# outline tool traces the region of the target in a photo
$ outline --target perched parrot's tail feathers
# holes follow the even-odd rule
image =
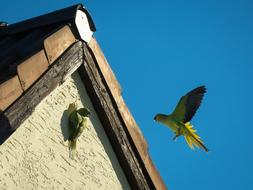
[[[77,154],[76,149],[76,140],[69,140],[69,157],[72,159],[74,159],[75,155]]]
[[[207,152],[208,152],[208,149],[207,148],[202,141],[199,136],[195,133],[196,131],[190,123],[191,122],[188,122],[186,123],[185,124],[186,129],[187,127],[188,133],[184,135],[186,136],[184,136],[186,141],[190,148],[194,149],[194,147],[200,148],[199,147],[203,149]]]

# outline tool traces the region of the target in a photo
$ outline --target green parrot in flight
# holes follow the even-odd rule
[[[206,88],[205,86],[201,86],[192,90],[186,94],[187,95],[182,96],[175,109],[170,115],[160,114],[160,113],[155,115],[154,120],[169,127],[175,134],[174,140],[178,137],[182,135],[183,135],[186,141],[190,148],[194,149],[194,146],[198,148],[200,147],[201,148],[207,152],[208,152],[208,149],[204,144],[202,140],[200,140],[200,137],[195,133],[196,131],[190,123],[190,122],[192,118],[195,114],[200,105],[204,95],[206,92]]]
[[[69,136],[68,138],[70,158],[74,159],[74,157],[76,154],[76,145],[77,139],[81,134],[85,128],[89,128],[89,118],[90,112],[87,108],[83,108],[77,109],[77,107],[76,103],[70,103],[68,109],[68,126]]]

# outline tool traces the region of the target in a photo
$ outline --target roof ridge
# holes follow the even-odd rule
[[[89,23],[89,25],[92,31],[96,31],[95,25],[89,13],[84,7],[82,4],[77,4],[75,5],[48,13],[29,19],[23,21],[8,25],[8,26],[1,29],[0,32],[0,38],[5,37],[3,36],[11,35],[28,31],[33,29],[52,24],[65,22],[67,21],[74,22],[77,10],[81,10],[84,11],[87,16]],[[53,19],[48,19],[50,18],[55,18]]]

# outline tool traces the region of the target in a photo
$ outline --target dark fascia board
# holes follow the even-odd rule
[[[130,141],[129,137],[124,129],[123,123],[117,111],[117,109],[113,103],[113,98],[110,93],[106,87],[105,82],[100,71],[92,54],[92,50],[84,43],[84,64],[79,67],[78,72],[84,84],[88,94],[97,113],[100,120],[103,124],[104,129],[110,141],[118,159],[121,166],[125,174],[132,189],[141,190],[151,189],[155,189],[155,187],[147,174],[146,176],[143,166],[134,149],[134,145]]]
[[[77,10],[81,10],[86,13],[89,23],[90,28],[92,31],[96,31],[96,28],[91,16],[90,15],[88,11],[84,8],[82,4],[78,4],[73,6],[62,9],[43,15],[36,17],[20,22],[13,24],[10,25],[0,30],[0,38],[1,38],[7,35],[13,35],[18,33],[22,33],[33,29],[41,27],[58,23],[70,22],[74,22]]]

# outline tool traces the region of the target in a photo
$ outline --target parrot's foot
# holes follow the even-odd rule
[[[181,127],[179,127],[175,133],[176,134],[173,138],[173,140],[176,140],[181,134]]]
[[[174,142],[179,136],[179,135],[175,135],[173,138]]]

